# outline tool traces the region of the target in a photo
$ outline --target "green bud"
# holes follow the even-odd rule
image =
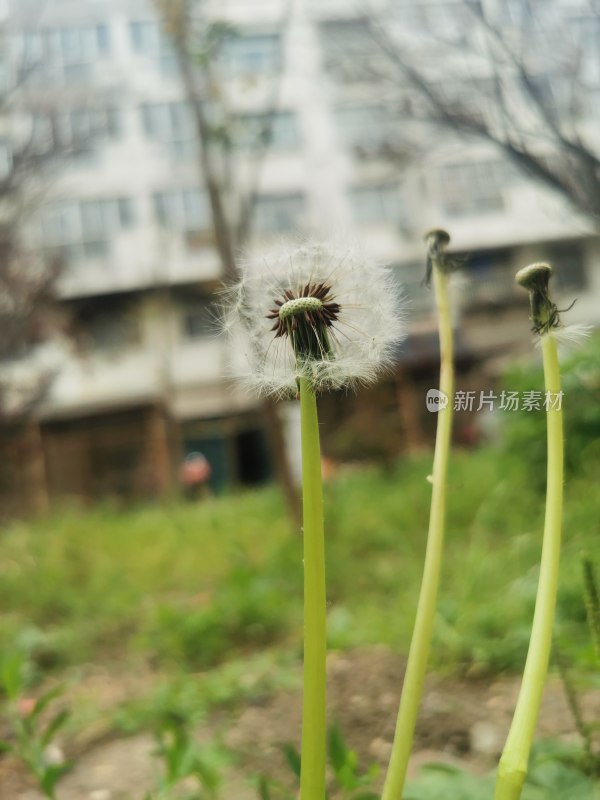
[[[515,278],[517,283],[523,287],[529,292],[531,312],[531,320],[533,324],[533,331],[540,334],[548,333],[551,328],[556,327],[560,324],[559,315],[557,307],[551,300],[549,294],[549,280],[553,273],[552,267],[548,264],[543,262],[536,262],[525,267],[517,272]]]

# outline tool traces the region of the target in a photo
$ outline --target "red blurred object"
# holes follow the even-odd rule
[[[206,484],[210,478],[212,470],[208,461],[202,453],[197,452],[187,455],[183,464],[180,469],[179,478],[182,484],[188,488],[192,488]]]
[[[24,718],[30,716],[35,709],[37,704],[37,700],[33,698],[29,697],[23,697],[18,700],[17,706],[20,715]]]

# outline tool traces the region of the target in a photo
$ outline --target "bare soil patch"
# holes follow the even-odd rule
[[[427,682],[410,771],[414,775],[422,764],[433,760],[459,763],[477,772],[493,770],[508,730],[518,690],[519,679],[509,678],[489,682],[431,676]],[[350,747],[356,751],[364,767],[376,762],[384,770],[390,751],[405,661],[385,648],[378,647],[346,653],[331,653],[328,662],[328,694],[330,719],[338,721]],[[236,767],[228,770],[222,797],[244,800],[256,797],[247,780],[250,775],[261,772],[289,783],[291,777],[281,752],[281,744],[290,741],[299,745],[301,709],[301,692],[293,691],[259,697],[236,712],[219,711],[197,731],[202,742],[218,737],[238,755]],[[107,740],[107,732],[96,730],[86,741],[64,742],[66,756],[77,755],[75,767],[61,782],[58,794],[59,800],[143,800],[144,794],[153,784],[158,766],[152,755],[154,744],[149,735]],[[576,737],[575,725],[560,681],[550,678],[546,688],[538,729],[538,737]],[[9,759],[0,760],[0,799],[5,800],[41,800],[27,776]],[[100,696],[107,709],[123,702],[129,695],[139,693],[139,682],[104,676]],[[583,695],[582,706],[590,719],[600,719],[600,691]]]

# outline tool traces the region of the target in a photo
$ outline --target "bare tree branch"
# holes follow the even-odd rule
[[[517,37],[515,29],[505,30],[496,19],[492,19],[480,3],[464,0],[463,7],[470,12],[474,25],[466,31],[462,45],[462,59],[456,59],[448,49],[448,35],[440,39],[434,31],[421,31],[422,38],[408,43],[405,36],[399,36],[393,19],[385,13],[365,19],[372,46],[372,54],[379,54],[378,58],[365,58],[363,63],[347,59],[347,68],[364,81],[395,83],[398,95],[411,97],[404,110],[406,118],[488,141],[493,144],[519,169],[564,197],[576,208],[600,225],[600,154],[575,115],[566,113],[573,108],[574,88],[565,109],[555,104],[549,81],[559,67],[558,76],[585,96],[586,89],[582,77],[583,46],[579,41],[574,48],[567,31],[568,18],[552,19],[539,9],[535,17],[523,6],[522,28]],[[590,4],[591,22],[600,27],[599,4],[594,0]],[[462,98],[449,96],[444,89],[449,85],[463,86]],[[479,75],[489,78],[489,91],[485,92],[477,83]],[[400,136],[396,142],[386,142],[387,154],[402,146]],[[545,47],[550,40],[564,43],[560,52]],[[432,72],[441,59],[444,66],[442,75],[434,77]],[[336,55],[343,68],[345,55],[341,52]],[[474,74],[467,65],[472,62],[479,65]],[[548,93],[541,87],[548,82]]]
[[[15,393],[7,365],[27,357],[48,338],[57,320],[55,286],[62,265],[57,258],[46,258],[29,244],[25,245],[25,228],[39,210],[39,202],[50,175],[62,162],[68,151],[53,140],[45,150],[40,150],[35,139],[33,124],[13,131],[7,123],[3,141],[7,149],[5,170],[0,180],[0,331],[0,366],[2,370],[0,381],[0,425],[6,423],[6,397]],[[6,122],[15,116],[32,121],[34,112],[27,104],[27,82],[38,66],[31,63],[11,63],[8,58],[7,33],[5,29],[1,34],[5,48],[5,66],[14,79],[4,85],[0,94],[0,117]],[[25,417],[31,413],[48,390],[53,376],[41,369],[25,387],[20,387],[18,408],[11,410],[10,421],[14,425],[17,417]]]
[[[200,176],[208,192],[215,239],[222,267],[223,278],[226,283],[233,283],[239,278],[235,250],[249,235],[252,214],[262,162],[270,146],[278,91],[274,93],[266,124],[267,135],[259,152],[253,175],[253,180],[245,196],[236,203],[227,191],[227,173],[221,168],[228,163],[229,136],[221,137],[221,148],[215,152],[211,126],[207,118],[206,107],[210,87],[215,94],[223,95],[215,89],[218,82],[212,71],[212,63],[218,49],[219,37],[215,41],[210,23],[201,20],[200,43],[194,36],[198,31],[191,14],[191,0],[155,0],[162,18],[164,27],[174,46],[186,94],[191,106],[197,132]],[[281,423],[275,403],[269,398],[261,404],[278,480],[291,517],[297,525],[301,524],[300,498],[293,479]]]

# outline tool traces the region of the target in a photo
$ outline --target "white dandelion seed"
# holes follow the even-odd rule
[[[316,392],[368,384],[393,365],[399,343],[405,335],[397,287],[389,269],[369,261],[355,248],[328,243],[304,243],[293,249],[277,248],[259,258],[242,264],[241,280],[229,290],[225,308],[224,325],[234,343],[234,352],[244,354],[243,362],[233,366],[231,373],[249,389],[261,395],[295,396],[299,378],[307,378]]]
[[[554,338],[559,346],[564,346],[565,348],[576,347],[582,344],[591,336],[593,329],[591,325],[579,323],[575,323],[564,326],[560,325],[559,327],[553,328],[544,335]],[[536,341],[536,346],[541,346],[541,337]]]

